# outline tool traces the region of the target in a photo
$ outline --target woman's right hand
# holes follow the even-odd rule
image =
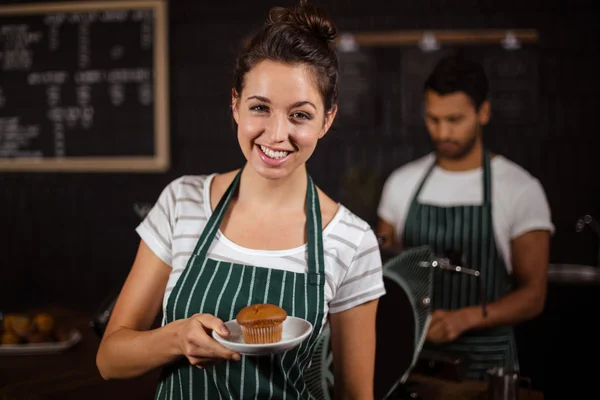
[[[221,319],[209,314],[196,314],[191,317],[183,321],[181,328],[179,330],[179,344],[183,355],[188,359],[191,364],[201,368],[209,367],[223,360],[241,360],[240,354],[228,349],[212,338],[211,332],[214,330],[222,337],[228,337],[230,333]]]

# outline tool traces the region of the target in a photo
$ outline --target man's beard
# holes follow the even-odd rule
[[[474,134],[466,143],[462,144],[456,141],[452,140],[446,140],[433,142],[436,148],[436,153],[438,158],[442,158],[454,160],[460,160],[466,157],[473,149],[477,141],[477,134]],[[442,148],[443,144],[447,144],[452,145],[452,149]]]

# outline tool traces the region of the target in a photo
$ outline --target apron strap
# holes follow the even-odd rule
[[[205,258],[224,217],[225,212],[231,200],[239,185],[239,183],[243,169],[242,167],[220,200],[205,227],[200,238],[197,242],[193,254],[201,258]],[[210,191],[209,187],[204,189]]]
[[[491,192],[492,188],[491,171],[491,164],[489,152],[485,149],[482,156],[483,178],[483,204],[487,205],[491,204]],[[417,203],[418,197],[423,188],[425,183],[435,167],[437,163],[435,159],[422,179],[411,201],[411,205]]]
[[[320,209],[320,204],[316,188],[311,177],[307,175],[306,213],[307,217],[308,257],[308,275],[309,283],[313,285],[320,285],[323,278],[325,269],[323,249],[322,228],[322,221]],[[208,251],[221,224],[228,206],[239,185],[243,168],[236,175],[234,179],[222,197],[210,218],[197,243],[193,254],[200,258],[206,258]]]
[[[489,152],[485,149],[483,152],[483,195],[483,202],[486,206],[491,204],[491,192],[492,188],[491,169],[491,164]]]
[[[437,161],[434,157],[433,163],[432,163],[422,179],[421,180],[419,185],[411,201],[411,206],[417,204],[418,200],[418,198],[423,187],[428,178],[431,174],[437,163]]]
[[[320,204],[316,187],[311,177],[307,174],[306,214],[307,218],[308,256],[308,280],[310,285],[320,285],[323,278],[325,269],[324,258],[322,232],[322,219],[320,209]]]

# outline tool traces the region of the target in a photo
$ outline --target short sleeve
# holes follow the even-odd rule
[[[339,313],[380,297],[385,294],[382,271],[382,263],[378,243],[375,234],[370,228],[364,235],[346,274],[336,292],[335,296],[329,304],[330,309],[330,313]]]
[[[547,199],[543,189],[539,181],[535,178],[526,186],[519,196],[515,197],[512,207],[510,230],[511,240],[527,232],[535,230],[548,230],[552,235],[554,232],[554,226],[551,220],[551,213]]]
[[[175,219],[176,195],[180,180],[178,179],[173,181],[164,188],[155,204],[144,219],[138,226],[136,230],[141,238],[155,254],[158,257],[167,264],[172,266],[172,242]]]

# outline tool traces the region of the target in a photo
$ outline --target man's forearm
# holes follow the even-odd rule
[[[534,288],[525,287],[516,290],[492,303],[486,304],[487,316],[483,317],[482,306],[477,306],[469,307],[462,310],[469,322],[468,324],[471,329],[492,328],[490,327],[513,325],[534,318],[542,312],[545,300],[545,295]]]

